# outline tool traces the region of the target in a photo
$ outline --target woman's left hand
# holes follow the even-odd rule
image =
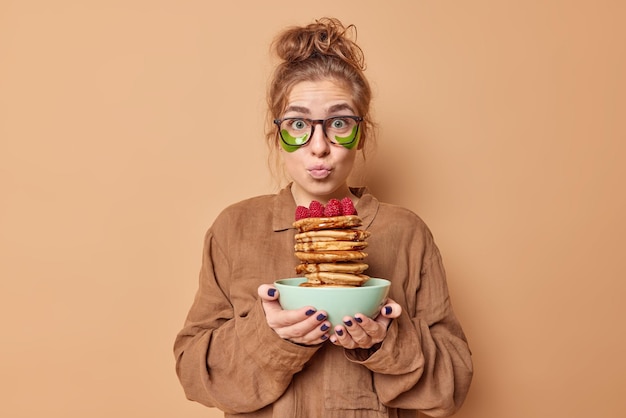
[[[391,299],[388,299],[381,309],[380,313],[374,320],[362,314],[356,314],[353,318],[347,317],[343,318],[344,325],[337,325],[334,329],[335,333],[330,337],[330,341],[334,344],[349,349],[353,349],[360,348],[367,349],[378,343],[382,342],[386,336],[388,327],[392,319],[399,317],[402,311],[401,306]]]

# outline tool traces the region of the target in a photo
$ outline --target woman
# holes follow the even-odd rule
[[[472,363],[467,341],[451,307],[441,258],[430,231],[418,216],[406,209],[380,202],[365,189],[349,187],[348,180],[357,154],[372,137],[372,124],[369,113],[371,90],[363,73],[364,61],[360,48],[350,39],[350,31],[335,19],[321,19],[307,26],[288,29],[279,36],[273,46],[283,62],[276,68],[268,95],[269,118],[274,125],[267,137],[271,148],[278,151],[292,183],[274,195],[257,196],[225,208],[206,234],[198,293],[174,345],[178,376],[188,398],[225,411],[225,416],[268,417],[415,417],[418,410],[433,416],[451,415],[462,405],[472,379]],[[368,275],[391,280],[390,297],[375,320],[358,314],[336,327],[331,337],[325,312],[309,307],[291,311],[282,310],[277,301],[278,292],[271,284],[275,279],[294,276],[294,214],[297,206],[308,206],[313,199],[322,202],[350,197],[370,234],[368,241]]]

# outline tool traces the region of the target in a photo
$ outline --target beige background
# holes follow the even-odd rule
[[[626,95],[625,8],[622,1],[319,1],[312,3],[285,1],[4,1],[0,1],[0,318],[3,336],[0,346],[0,415],[4,417],[218,417],[222,414],[186,400],[176,380],[171,346],[195,292],[203,234],[221,208],[240,199],[276,190],[267,171],[263,135],[264,88],[269,72],[268,43],[280,28],[330,14],[357,25],[375,95],[375,115],[380,125],[378,154],[368,160],[373,189],[382,199],[410,207],[428,222],[444,255],[452,298],[473,348],[476,371],[474,383],[460,418],[564,417],[579,418],[624,416],[626,387],[624,275]]]

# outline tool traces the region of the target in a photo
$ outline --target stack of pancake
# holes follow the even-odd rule
[[[301,286],[362,286],[370,277],[362,273],[369,267],[364,261],[368,254],[362,251],[367,246],[366,238],[371,235],[368,231],[356,229],[363,224],[361,218],[356,214],[325,217],[309,217],[296,220],[293,225],[299,231],[295,236],[295,255],[301,262],[296,268],[296,273],[304,276],[308,279]]]

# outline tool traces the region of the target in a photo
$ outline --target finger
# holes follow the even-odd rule
[[[361,347],[363,348],[371,346],[371,338],[362,326],[365,317],[359,314],[356,314],[353,319],[344,320],[344,324],[346,325],[346,329],[352,339],[357,347]],[[368,317],[367,320],[371,321]]]
[[[388,303],[381,308],[381,315],[384,317],[391,319],[398,318],[401,314],[402,310],[401,306],[395,303]]]
[[[383,317],[394,319],[392,318],[397,318],[401,315],[402,307],[397,303],[391,299],[387,299],[386,304],[382,307],[380,312]]]
[[[279,295],[279,293],[277,289],[273,286],[268,284],[263,284],[258,287],[258,293],[259,297],[265,301],[270,301],[277,300]]]
[[[329,339],[329,336],[327,332],[323,332],[317,329],[302,337],[288,339],[289,341],[300,344],[309,345],[315,345],[320,344]]]
[[[379,318],[379,320],[374,320],[360,313],[355,315],[355,319],[367,336],[372,339],[378,339],[383,337],[384,333],[383,329],[386,329],[387,323],[381,328],[381,322],[388,322],[391,320],[387,318]]]
[[[283,310],[279,303],[276,300],[271,302],[264,302],[263,304],[268,322],[272,328],[296,326],[300,325],[300,328],[303,330],[300,336],[307,332],[320,322],[326,320],[326,313],[316,313],[317,311],[311,307],[304,307],[294,310]]]
[[[324,313],[320,312],[303,321],[297,323],[283,328],[277,331],[280,336],[293,342],[310,345],[311,344],[316,344],[328,339],[328,331],[331,325],[327,320],[327,317]]]
[[[330,341],[334,344],[339,346],[343,346],[345,348],[352,349],[357,347],[356,343],[352,339],[345,327],[341,325],[337,325],[334,329],[334,334],[330,336]]]
[[[375,322],[380,326],[379,330],[387,330],[392,320],[393,319],[382,315],[380,315],[376,318]],[[386,334],[386,331],[382,331],[383,335]]]

